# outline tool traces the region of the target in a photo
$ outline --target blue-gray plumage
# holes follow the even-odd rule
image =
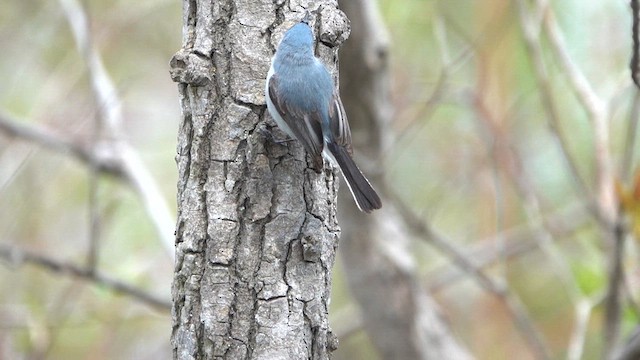
[[[356,203],[360,210],[368,212],[381,207],[380,198],[352,159],[351,134],[345,111],[332,79],[324,64],[317,59],[313,53],[314,37],[306,19],[295,25],[286,32],[278,47],[267,76],[265,92],[268,110],[280,128],[294,138],[300,141],[305,149],[313,158],[315,163],[321,165],[323,156],[339,166]]]

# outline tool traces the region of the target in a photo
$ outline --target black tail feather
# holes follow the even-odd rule
[[[364,212],[369,213],[374,210],[381,208],[382,204],[378,195],[369,182],[359,169],[345,148],[334,143],[327,144],[328,149],[335,159],[339,166],[346,182],[359,209]]]

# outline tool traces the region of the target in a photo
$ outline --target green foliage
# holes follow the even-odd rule
[[[603,293],[607,284],[606,271],[603,267],[601,262],[597,259],[586,257],[588,258],[578,260],[572,263],[574,276],[577,284],[581,292],[586,296],[593,297]]]

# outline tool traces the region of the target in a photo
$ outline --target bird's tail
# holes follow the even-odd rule
[[[328,149],[338,164],[351,193],[359,209],[364,212],[369,213],[373,210],[381,208],[382,204],[378,195],[369,182],[359,169],[345,148],[333,142],[332,142],[327,144]]]

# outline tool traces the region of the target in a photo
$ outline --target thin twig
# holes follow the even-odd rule
[[[46,256],[24,250],[5,244],[0,244],[0,258],[15,266],[26,264],[34,265],[52,272],[58,273],[81,279],[95,284],[121,294],[129,296],[146,304],[167,312],[170,308],[170,302],[148,293],[134,286],[109,277],[89,268],[85,268],[72,264],[52,259]]]
[[[629,116],[624,147],[624,154],[620,168],[621,177],[622,181],[629,182],[632,175],[632,169],[636,144],[638,121],[640,114],[640,92],[635,90],[632,102],[631,109]]]
[[[586,225],[589,219],[584,210],[584,205],[574,204],[565,209],[556,212],[545,217],[538,222],[530,222],[501,232],[493,237],[478,241],[479,244],[495,244],[497,239],[504,239],[504,248],[499,251],[492,245],[482,245],[465,253],[465,258],[474,259],[474,263],[477,268],[487,268],[499,261],[517,258],[539,248],[539,242],[531,239],[531,232],[535,232],[539,227],[546,226],[554,234],[556,239],[569,239],[570,235]],[[453,284],[457,281],[466,278],[466,274],[459,271],[452,264],[433,272],[428,276],[429,280],[428,289],[433,293]]]
[[[571,335],[568,347],[567,356],[567,360],[580,360],[583,354],[586,335],[588,328],[588,324],[592,309],[592,304],[589,298],[584,297],[580,299],[575,306],[575,316],[576,318],[574,328]]]
[[[25,125],[21,122],[1,112],[0,113],[0,132],[4,132],[7,136],[17,137],[37,144],[50,150],[61,153],[70,155],[78,160],[103,172],[109,173],[117,176],[121,174],[121,169],[117,163],[110,157],[105,156],[99,157],[82,146],[70,140],[65,139],[62,135],[56,134],[48,130],[41,126]]]
[[[49,310],[46,314],[51,314],[47,318],[42,320],[47,326],[43,330],[48,332],[46,339],[40,349],[34,349],[35,354],[30,354],[30,359],[36,360],[52,358],[50,354],[55,347],[56,343],[64,331],[60,331],[70,319],[75,312],[83,286],[83,284],[77,282],[73,282],[55,299],[53,299],[52,304],[48,306]],[[55,324],[55,329],[52,325]]]
[[[620,300],[620,288],[622,272],[622,261],[624,238],[624,228],[619,224],[618,206],[614,190],[614,183],[613,164],[610,147],[610,135],[608,123],[608,106],[595,92],[593,88],[583,73],[570,56],[565,45],[562,33],[556,21],[552,9],[540,0],[536,0],[537,5],[544,15],[543,19],[544,31],[551,44],[551,48],[557,59],[561,70],[565,74],[571,89],[582,106],[586,111],[593,129],[594,143],[594,155],[596,167],[597,205],[601,231],[606,244],[610,245],[608,294],[606,298],[605,315],[605,357],[610,356],[618,340],[620,328],[621,305]]]
[[[441,21],[435,22],[435,31],[442,56],[442,61],[443,65],[430,95],[422,104],[419,108],[415,109],[411,108],[407,111],[411,114],[400,113],[397,117],[399,123],[408,123],[403,129],[399,130],[392,144],[397,144],[405,141],[407,137],[420,133],[421,129],[428,123],[428,119],[434,114],[440,102],[442,101],[446,94],[449,77],[455,72],[457,67],[461,66],[465,62],[473,55],[473,47],[470,45],[462,49],[452,60],[446,43],[446,33]],[[393,151],[384,151],[383,154],[391,154]],[[408,121],[403,119],[409,117]]]
[[[539,0],[535,1],[543,16],[544,31],[550,42],[551,48],[554,52],[564,75],[565,75],[570,84],[570,88],[574,93],[591,118],[602,118],[608,112],[606,104],[596,93],[584,74],[573,60],[569,54],[561,31],[557,23],[552,9],[546,4]]]
[[[72,30],[78,51],[82,54],[86,64],[94,93],[97,102],[105,132],[105,144],[100,145],[115,153],[123,171],[130,182],[141,198],[145,209],[153,223],[160,239],[170,256],[174,257],[174,231],[175,221],[159,187],[137,152],[129,145],[123,139],[121,126],[123,122],[122,104],[115,86],[104,66],[100,55],[93,43],[89,28],[86,12],[77,0],[59,0]]]
[[[54,151],[70,155],[84,163],[91,168],[114,175],[132,186],[140,197],[149,216],[170,255],[173,256],[173,229],[175,221],[171,216],[165,201],[157,184],[143,163],[136,151],[121,143],[117,152],[111,147],[101,147],[99,151],[94,153],[75,143],[38,126],[19,125],[18,121],[0,113],[0,131],[10,136],[14,136],[30,141]]]
[[[628,303],[629,311],[633,313],[636,319],[640,319],[640,307],[636,299],[634,298],[635,292],[630,281],[630,277],[627,272],[623,270],[621,284],[621,290],[625,299]]]
[[[543,15],[543,28],[564,75],[567,79],[571,89],[587,113],[593,129],[594,141],[594,151],[596,167],[596,178],[599,216],[605,225],[612,228],[615,221],[617,205],[615,200],[614,187],[613,164],[611,159],[608,120],[608,105],[595,92],[586,77],[570,56],[561,31],[556,21],[552,9],[540,0],[535,0]]]
[[[96,168],[90,165],[88,168],[89,172],[88,176],[89,188],[88,200],[89,230],[89,245],[87,251],[87,266],[89,269],[96,270],[99,262],[99,248],[101,232],[101,214],[98,194],[100,182],[99,174]],[[92,129],[91,139],[92,151],[97,152],[102,127],[96,118],[95,124]]]
[[[468,252],[465,256],[468,259],[473,259],[477,269],[490,267],[498,261],[505,260],[501,257],[502,253],[508,259],[518,258],[540,247],[539,241],[531,239],[531,233],[543,228],[553,234],[552,238],[559,239],[571,239],[571,234],[582,228],[589,223],[590,217],[585,211],[585,205],[573,204],[567,208],[545,217],[537,223],[524,224],[505,231],[495,237],[503,238],[505,243],[504,252],[496,251],[495,246],[488,246],[484,245]],[[460,272],[451,265],[447,265],[447,267],[426,276],[430,279],[427,287],[431,293],[453,285],[457,281],[468,277],[467,272]],[[578,351],[576,341],[582,341],[576,332],[581,328],[583,319],[577,317],[569,348],[574,352]],[[493,238],[478,241],[482,244],[493,244],[497,241]],[[576,312],[583,311],[579,309],[585,297],[581,297],[576,303]],[[591,301],[591,306],[595,305],[602,300]]]
[[[622,307],[620,286],[622,282],[623,274],[622,261],[624,245],[625,231],[623,225],[619,222],[614,229],[614,243],[610,250],[608,269],[608,280],[607,295],[605,299],[604,340],[605,338],[604,354],[606,358],[610,357],[618,343],[620,335],[621,305]]]
[[[170,210],[158,184],[147,167],[145,165],[137,151],[127,144],[121,144],[119,151],[121,155],[121,164],[128,180],[140,197],[146,211],[165,247],[171,256],[174,257],[174,245],[175,241],[174,234],[175,225],[176,221]]]
[[[551,84],[543,58],[541,45],[539,41],[540,23],[534,22],[529,14],[529,10],[525,0],[518,0],[519,23],[521,27],[526,46],[534,69],[536,80],[540,89],[541,98],[543,107],[547,114],[548,123],[552,134],[560,146],[563,157],[578,188],[579,193],[583,194],[585,199],[589,199],[586,203],[592,206],[591,197],[591,193],[577,166],[576,162],[571,154],[568,142],[560,123],[560,118],[558,114],[552,94]],[[599,211],[591,207],[590,210],[597,216]]]
[[[535,224],[527,223],[506,230],[496,236],[503,238],[505,243],[504,252],[496,251],[493,245],[483,245],[469,251],[464,256],[469,259],[473,259],[476,269],[483,269],[491,266],[499,260],[504,260],[503,255],[509,260],[525,255],[538,248],[539,243],[531,240],[530,233],[543,224]],[[544,220],[551,228],[557,239],[569,239],[570,235],[586,225],[590,217],[584,212],[585,206],[580,204],[573,204],[564,209],[546,216]],[[467,272],[461,272],[457,265],[446,264],[446,266],[427,275],[428,283],[426,287],[429,292],[433,293],[454,285],[457,281],[468,278]],[[363,322],[357,308],[350,307],[341,310],[339,314],[335,314],[336,322],[335,333],[341,340],[355,334],[362,329]],[[477,242],[481,244],[496,244],[495,238],[488,238]]]
[[[59,0],[72,31],[76,45],[86,64],[91,82],[93,92],[96,97],[101,118],[106,126],[107,133],[117,139],[120,137],[121,126],[123,117],[122,112],[122,104],[115,86],[104,66],[101,56],[94,45],[89,26],[89,19],[82,5],[76,0]]]
[[[551,357],[549,349],[540,333],[535,327],[526,310],[517,295],[501,284],[499,284],[488,276],[459,250],[454,247],[452,243],[438,234],[426,223],[420,220],[398,197],[393,194],[388,194],[390,199],[412,232],[426,240],[436,248],[452,260],[452,262],[466,273],[475,279],[478,284],[484,289],[496,296],[504,305],[506,309],[514,320],[516,325],[525,341],[529,346],[538,359],[550,359]]]
[[[99,248],[101,229],[100,213],[98,197],[99,179],[99,175],[93,167],[90,167],[88,204],[89,210],[88,212],[89,216],[89,246],[87,250],[87,268],[93,270],[97,269],[99,253]]]
[[[538,194],[530,180],[518,149],[512,145],[504,130],[498,127],[498,122],[483,100],[482,95],[476,93],[474,99],[480,122],[492,137],[495,157],[503,157],[494,161],[504,164],[501,168],[503,168],[506,176],[512,180],[518,195],[522,199],[527,221],[533,224],[541,220],[543,226],[533,229],[533,237],[538,244],[555,266],[555,271],[561,280],[570,299],[575,303],[580,296],[570,265],[555,244],[550,228],[544,221],[543,213]]]
[[[640,40],[639,36],[640,18],[640,5],[638,0],[631,0],[630,5],[632,13],[632,58],[630,62],[631,77],[636,86],[640,89],[640,77],[639,73],[640,67]]]

